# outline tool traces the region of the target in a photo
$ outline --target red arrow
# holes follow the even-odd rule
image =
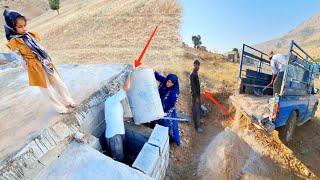
[[[142,64],[141,62],[144,55],[152,39],[155,34],[155,33],[157,30],[158,26],[157,25],[150,37],[145,46],[143,50],[138,58],[138,59],[135,60],[135,68],[136,68]]]
[[[212,101],[213,103],[217,105],[220,110],[221,108],[221,110],[225,115],[229,116],[229,117],[232,121],[234,118],[228,111],[228,110],[221,105],[213,96],[212,93],[211,93],[207,91],[205,91],[204,96],[208,99]]]

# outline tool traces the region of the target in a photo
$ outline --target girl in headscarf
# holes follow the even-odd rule
[[[175,74],[170,74],[166,77],[157,72],[155,72],[155,77],[160,83],[159,88],[159,92],[164,112],[165,112],[167,118],[168,117],[173,118],[177,118],[176,107],[176,103],[177,103],[180,91],[179,90],[179,85],[178,78]],[[175,142],[178,145],[180,145],[180,137],[179,133],[178,120],[160,119],[158,122],[158,124],[165,126],[169,128],[169,132],[170,140]]]
[[[17,53],[22,55],[26,63],[26,68],[28,73],[29,83],[30,86],[36,86],[40,87],[41,91],[51,100],[53,106],[58,112],[62,114],[68,113],[72,110],[67,108],[74,108],[75,104],[66,86],[62,81],[59,75],[48,54],[39,43],[40,38],[38,33],[27,32],[26,25],[27,21],[25,17],[20,13],[16,11],[5,9],[3,14],[5,21],[4,30],[5,28],[5,34],[8,41],[7,46],[13,51]]]

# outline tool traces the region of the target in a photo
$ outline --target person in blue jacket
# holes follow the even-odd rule
[[[165,113],[165,117],[176,118],[177,118],[176,107],[180,91],[179,88],[179,84],[178,77],[174,74],[170,74],[166,77],[157,72],[155,72],[155,76],[156,80],[160,82],[159,86],[158,88],[163,108],[163,109]],[[174,141],[177,145],[180,145],[180,136],[179,132],[178,121],[177,120],[161,119],[157,123],[161,125],[169,128],[169,133],[170,141]]]

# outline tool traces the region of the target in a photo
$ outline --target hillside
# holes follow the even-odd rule
[[[38,1],[30,0],[11,0],[9,1],[0,1],[0,7],[1,15],[0,22],[1,24],[2,25],[4,21],[2,14],[4,9],[4,6],[8,6],[13,9],[17,10],[21,12],[26,16],[28,20],[32,19],[42,14],[49,9],[48,1],[46,0],[36,0]],[[1,25],[1,32],[2,34],[3,32],[2,26]]]
[[[42,37],[42,44],[49,52],[56,64],[65,63],[128,63],[132,64],[142,50],[153,29],[158,25],[159,27],[157,32],[144,59],[144,65],[162,68],[164,63],[169,66],[177,63],[182,55],[182,51],[180,44],[180,37],[179,33],[180,21],[180,5],[177,1],[161,0],[160,1],[154,0],[149,1],[145,0],[120,0],[116,1],[96,0],[87,0],[77,1],[69,0],[62,3],[59,16],[55,11],[46,11],[41,15],[32,19],[28,24],[29,31],[38,31]],[[8,51],[5,46],[6,40],[2,36],[0,51]]]
[[[282,37],[271,40],[260,44],[256,45],[257,48],[262,50],[266,52],[272,50],[278,51],[281,52],[287,52],[288,50],[288,46],[291,40],[294,40],[313,57],[316,58],[320,58],[320,13],[318,13],[310,18],[300,25],[294,29],[292,30]]]

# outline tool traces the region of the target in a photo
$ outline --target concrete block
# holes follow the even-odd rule
[[[124,123],[125,127],[125,130],[128,131],[138,132],[142,136],[148,139],[149,139],[149,138],[151,135],[153,131],[152,129],[142,125],[136,125],[132,122],[126,122]]]
[[[151,176],[154,178],[158,180],[160,180],[164,179],[169,162],[169,141],[167,141],[164,147],[164,149],[160,157],[156,169],[155,167],[155,171],[153,175]]]
[[[167,167],[168,169],[169,161],[169,150],[168,152],[164,154],[164,156],[162,160],[162,163],[160,167],[161,171],[164,171],[165,174]]]
[[[104,115],[103,108],[105,107],[100,105],[95,107],[90,110],[87,110],[87,112],[83,112],[84,117],[81,119],[80,126],[83,131],[83,132],[92,134],[96,136],[98,136],[96,132],[100,132],[102,131],[98,129],[100,128],[102,123],[104,123]]]
[[[141,171],[150,176],[152,176],[152,172],[153,173],[158,161],[159,157],[159,149],[156,147],[147,143],[146,142],[141,151],[136,159],[133,164],[132,167],[137,169]]]
[[[67,124],[60,122],[62,123],[57,123],[53,125],[50,129],[52,129],[54,132],[54,134],[58,135],[59,140],[61,140],[67,138],[67,137],[72,135],[72,133],[68,126],[69,125],[65,125]]]
[[[156,166],[152,175],[152,177],[158,180],[162,180],[165,176],[167,167],[168,167],[169,157],[169,146],[166,145],[165,147],[166,147],[163,152],[161,156],[160,156]],[[168,145],[170,144],[168,143],[167,143]]]
[[[165,127],[157,124],[153,130],[151,135],[148,141],[148,143],[159,148],[159,155],[161,155],[164,149],[166,144],[169,140],[168,131],[168,127]]]
[[[99,151],[102,149],[102,148],[100,144],[99,139],[94,136],[90,135],[89,135],[87,144],[91,147]]]
[[[162,160],[160,156],[155,166],[151,175],[151,177],[155,178],[159,173],[161,171],[160,167],[161,167]]]

